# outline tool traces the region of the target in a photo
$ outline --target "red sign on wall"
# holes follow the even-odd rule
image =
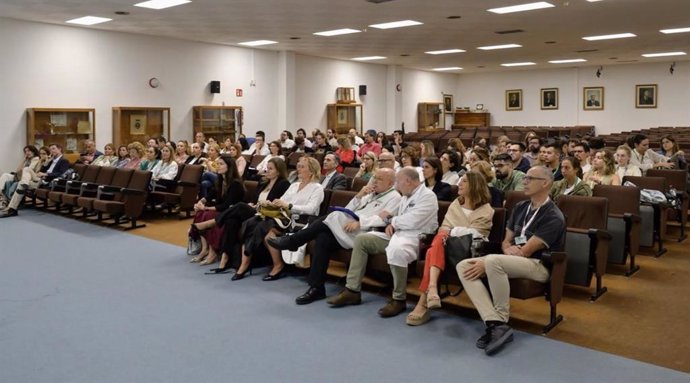
[[[236,97],[242,97],[243,95],[243,90],[239,88],[237,89],[236,90]]]

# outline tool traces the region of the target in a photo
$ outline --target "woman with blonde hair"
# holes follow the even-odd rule
[[[179,165],[185,164],[189,156],[188,146],[189,146],[188,142],[185,140],[179,140],[176,145],[175,152],[175,162]]]
[[[615,155],[616,167],[616,173],[620,179],[622,181],[625,176],[642,176],[641,170],[638,166],[630,164],[630,160],[632,153],[630,147],[626,145],[622,145],[617,148]]]
[[[135,141],[136,142],[131,143],[127,146],[129,153],[130,160],[125,166],[126,169],[139,169],[139,167],[146,150],[144,146],[140,143]]]
[[[369,151],[362,156],[362,162],[360,166],[359,171],[356,173],[355,178],[359,177],[365,179],[363,180],[369,181],[373,176],[375,172],[378,168],[378,162],[375,152]]]
[[[91,164],[93,165],[107,167],[115,166],[119,158],[115,154],[114,145],[111,143],[107,143],[104,147],[104,154],[96,158]]]
[[[490,196],[487,184],[483,175],[475,171],[470,171],[461,177],[458,187],[458,196],[449,207],[442,224],[433,240],[431,247],[426,252],[423,277],[419,286],[420,296],[419,300],[413,311],[407,316],[406,323],[413,326],[422,325],[430,319],[430,309],[441,308],[441,301],[438,291],[438,281],[446,265],[446,257],[453,267],[460,261],[471,254],[445,254],[445,244],[448,238],[470,235],[474,238],[486,238],[491,230],[494,211],[490,204]]]
[[[420,149],[420,157],[419,166],[422,166],[424,161],[426,158],[435,156],[435,147],[432,141],[429,140],[425,140],[421,142]]]
[[[335,153],[339,156],[340,162],[337,168],[337,172],[342,173],[344,166],[350,166],[354,164],[356,153],[349,138],[344,136],[337,138],[338,148]]]
[[[621,185],[621,179],[616,173],[615,164],[611,152],[607,150],[600,150],[595,153],[595,155],[593,159],[591,168],[584,176],[583,181],[593,189],[597,184],[608,185]]]

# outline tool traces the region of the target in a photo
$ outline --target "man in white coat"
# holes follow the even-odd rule
[[[412,167],[405,167],[396,174],[396,187],[403,196],[396,212],[382,211],[379,215],[387,225],[384,232],[376,232],[360,234],[355,239],[349,268],[347,276],[346,288],[338,295],[326,301],[334,307],[341,307],[347,305],[361,304],[361,283],[364,276],[369,255],[385,253],[393,278],[393,289],[392,300],[377,312],[382,317],[391,317],[399,314],[406,309],[406,291],[408,264],[417,259],[419,248],[418,234],[435,232],[438,226],[437,212],[438,206],[436,195],[420,181],[416,169]]]
[[[325,298],[325,283],[328,266],[331,256],[341,248],[352,249],[354,240],[357,235],[378,228],[384,229],[386,225],[379,214],[384,211],[397,211],[401,197],[394,187],[395,179],[395,172],[391,169],[378,169],[372,178],[373,182],[360,190],[344,209],[334,211],[322,219],[311,223],[305,228],[292,235],[268,238],[267,242],[270,246],[280,250],[294,250],[314,239],[316,240],[313,253],[311,254],[311,264],[310,271],[307,281],[310,286],[306,293],[296,298],[296,303],[301,305]]]

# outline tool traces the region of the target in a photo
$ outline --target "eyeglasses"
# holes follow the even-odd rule
[[[386,162],[391,161],[391,162],[395,160],[391,159],[380,159],[377,161],[382,162]]]
[[[540,177],[535,177],[527,175],[523,177],[523,180],[527,182],[530,182],[534,180],[546,180],[546,178]]]

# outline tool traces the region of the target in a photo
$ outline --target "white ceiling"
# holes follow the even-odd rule
[[[530,61],[538,63],[529,70],[566,66],[609,65],[634,62],[675,61],[688,60],[690,56],[650,59],[641,57],[642,53],[673,51],[690,51],[690,33],[671,35],[660,34],[659,29],[690,26],[690,0],[608,0],[592,3],[582,0],[549,0],[556,8],[504,15],[489,13],[486,9],[530,2],[535,0],[398,0],[374,5],[364,0],[195,0],[191,3],[158,11],[132,6],[137,0],[0,0],[0,16],[18,19],[65,25],[66,20],[88,15],[114,18],[111,22],[85,28],[143,34],[230,45],[249,40],[267,39],[280,42],[260,49],[295,51],[302,54],[341,59],[363,56],[380,55],[388,58],[376,62],[426,70],[436,67],[459,66],[465,69],[458,73],[506,70],[500,63]],[[366,28],[371,24],[412,18],[425,25],[387,30]],[[618,33],[631,32],[637,34],[637,38],[592,42],[581,40],[585,36]],[[364,29],[364,33],[330,37],[313,36],[314,32],[341,28]],[[479,51],[475,47],[506,43],[522,44],[523,48],[494,51]],[[427,55],[425,51],[451,48],[466,49],[466,53],[435,56]],[[549,60],[583,58],[589,62],[578,64],[547,64]],[[522,29],[522,33],[499,35],[495,31]],[[116,11],[131,12],[125,16],[115,15]],[[447,18],[461,15],[460,20]],[[575,52],[582,50],[597,50],[592,52]]]

